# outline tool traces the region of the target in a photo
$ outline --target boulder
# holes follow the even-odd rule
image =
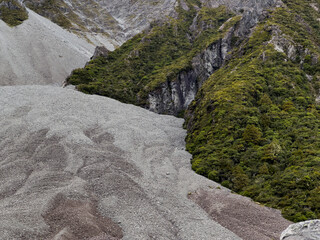
[[[280,240],[319,240],[320,238],[320,220],[309,220],[311,221],[307,221],[294,224],[290,225],[281,235],[281,236]]]

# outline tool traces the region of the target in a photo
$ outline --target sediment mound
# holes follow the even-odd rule
[[[209,190],[216,189],[219,185],[194,173],[190,167],[190,154],[184,150],[185,131],[181,127],[183,120],[170,116],[159,115],[140,108],[103,97],[86,95],[72,90],[49,86],[15,86],[0,88],[0,121],[1,125],[0,136],[0,153],[1,157],[0,168],[0,230],[2,239],[120,239],[123,234],[123,239],[212,239],[235,240],[241,238],[212,219],[201,207],[188,198],[200,189]],[[232,201],[250,203],[249,199],[240,197],[232,198],[232,193],[221,187],[220,191]],[[280,214],[271,221],[282,221]],[[278,233],[285,230],[279,225]],[[218,199],[223,203],[225,199]]]
[[[29,18],[20,25],[15,27],[10,27],[4,22],[0,20],[0,85],[19,85],[46,84],[61,85],[74,68],[83,67],[93,54],[95,46],[91,44],[87,41],[68,31],[63,29],[49,20],[29,10]]]

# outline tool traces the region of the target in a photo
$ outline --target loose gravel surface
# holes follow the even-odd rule
[[[228,192],[222,190],[219,187],[205,190],[200,189],[190,194],[188,197],[197,203],[209,214],[214,221],[218,222],[223,226],[231,230],[239,236],[247,240],[261,240],[280,239],[281,232],[291,224],[291,222],[283,218],[280,211],[262,206],[254,202],[250,199],[236,194],[231,194]]]
[[[24,22],[20,25],[16,27],[10,27],[0,20],[0,85],[20,85],[45,84],[62,85],[66,77],[70,74],[73,69],[83,67],[93,54],[95,47],[86,40],[79,37],[72,33],[65,30],[48,20],[29,10],[29,19]]]
[[[231,193],[226,188],[216,189],[219,185],[194,173],[190,167],[190,156],[184,149],[185,132],[181,127],[183,120],[170,116],[158,115],[135,106],[124,104],[108,98],[86,95],[69,89],[47,86],[15,86],[13,87],[0,87],[0,156],[0,225],[1,239],[121,239],[174,239],[202,240],[210,239],[233,240],[240,239],[234,232],[246,239],[256,239],[248,236],[269,236],[271,231],[280,232],[288,226],[279,214],[258,205],[248,199]],[[215,194],[208,196],[205,191],[212,192],[215,188]],[[240,231],[245,231],[245,236]]]
[[[190,156],[184,149],[185,130],[181,128],[183,120],[170,116],[158,115],[135,106],[123,104],[117,101],[103,97],[86,95],[72,90],[49,86],[15,86],[13,87],[0,87],[0,157],[0,225],[1,239],[120,239],[123,233],[123,239],[173,239],[204,240],[208,239],[235,240],[240,238],[211,219],[203,209],[188,198],[188,193],[200,188],[206,188],[214,183],[196,174],[190,169]]]
[[[290,223],[283,219],[279,212],[260,206],[248,199],[232,193],[218,184],[196,174],[191,170],[190,163],[191,155],[184,150],[186,132],[182,128],[183,120],[170,116],[158,115],[138,107],[126,104],[104,97],[88,95],[69,89],[50,86],[9,86],[0,88],[0,226],[1,240],[24,239],[86,239],[97,240],[116,239],[139,240],[148,239],[227,240],[248,239],[260,240],[276,238]]]

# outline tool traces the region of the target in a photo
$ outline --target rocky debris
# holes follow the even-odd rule
[[[29,10],[29,18],[22,24],[13,28],[1,21],[0,22],[0,85],[17,85],[40,84],[48,84],[61,85],[74,68],[83,67],[93,54],[94,50],[94,46],[83,39],[65,30],[48,20]]]
[[[45,8],[43,7],[44,1],[34,0],[24,0],[25,4],[39,13],[55,22],[57,14],[66,18],[67,21],[70,21],[72,25],[68,28],[73,31],[88,38],[97,45],[103,44],[105,38],[111,39],[115,45],[120,45],[149,26],[152,21],[165,18],[168,16],[174,16],[175,12],[176,0],[162,0],[158,1],[142,0],[135,1],[119,0],[87,0],[84,5],[82,0],[64,0],[50,4],[50,7]]]
[[[100,240],[105,239],[120,239],[123,233],[123,240],[166,239],[197,240],[202,239],[241,240],[238,236],[211,219],[206,212],[187,198],[188,193],[212,185],[219,185],[192,172],[190,165],[190,154],[184,150],[186,132],[182,128],[183,120],[170,116],[158,115],[147,110],[103,97],[84,94],[73,90],[50,86],[15,86],[11,87],[0,87],[0,122],[1,126],[0,137],[0,225],[1,239],[78,239]]]
[[[212,219],[233,232],[243,239],[248,240],[262,240],[279,239],[281,233],[291,222],[283,218],[280,211],[262,206],[255,203],[250,199],[236,194],[231,194],[224,191],[220,188],[213,188],[207,190],[201,189],[189,194],[189,198],[199,205],[210,215]]]
[[[45,222],[50,226],[50,230],[52,233],[49,239],[91,239],[89,240],[98,239],[122,239],[123,236],[121,228],[110,219],[102,216],[100,214],[92,201],[84,201],[67,199],[64,195],[60,195],[58,194],[51,203],[50,208],[43,215]]]
[[[277,1],[269,1],[269,4],[255,5],[250,5],[242,15],[240,22],[228,30],[224,37],[211,44],[204,50],[192,59],[192,68],[187,71],[183,71],[179,73],[175,81],[170,82],[168,81],[164,83],[154,91],[148,94],[148,109],[156,113],[176,115],[185,110],[194,99],[198,91],[206,80],[217,70],[225,64],[225,61],[229,59],[230,53],[235,45],[239,44],[243,40],[249,37],[257,23],[261,20],[266,17],[266,12],[262,11],[267,7],[276,6]],[[197,18],[196,16],[190,29],[196,35],[210,26],[205,25],[201,23],[197,23]],[[231,9],[236,10],[238,5],[228,5],[229,1],[218,3],[221,4],[227,4]],[[219,5],[214,4],[209,7],[218,7]],[[201,26],[200,30],[197,26]],[[233,42],[235,38],[237,42]],[[221,26],[222,28],[226,26]]]
[[[307,221],[294,224],[290,225],[281,235],[281,236],[280,240],[319,240],[320,238],[320,220],[309,220],[311,221]]]

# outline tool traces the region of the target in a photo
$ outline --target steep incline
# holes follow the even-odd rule
[[[134,1],[120,0],[42,0],[24,0],[24,4],[40,14],[50,19],[54,22],[76,33],[87,37],[95,43],[102,42],[103,44],[103,39],[107,37],[113,40],[115,44],[120,45],[125,41],[146,28],[152,21],[165,18],[169,15],[173,16],[175,11],[174,8],[177,2],[176,0],[136,0]]]
[[[311,4],[307,1],[293,0],[284,0],[284,5],[269,12],[257,26],[248,40],[237,46],[224,66],[212,74],[197,94],[196,99],[189,107],[186,116],[186,125],[188,129],[187,148],[193,155],[193,168],[196,172],[222,184],[257,201],[282,210],[283,216],[292,221],[303,221],[309,219],[320,218],[320,107],[319,103],[320,83],[320,33],[319,28],[320,10],[320,0]]]
[[[216,1],[184,0],[180,6],[176,8],[177,17],[164,23],[153,24],[151,28],[136,36],[114,51],[92,61],[85,68],[75,70],[67,80],[71,84],[77,85],[77,89],[83,92],[108,96],[124,102],[136,104],[159,113],[185,116],[187,121],[185,126],[188,130],[187,148],[193,155],[193,168],[196,172],[269,206],[281,209],[285,217],[293,221],[301,221],[320,217],[320,170],[319,166],[320,146],[320,50],[320,33],[319,28],[320,10],[320,1],[309,2],[301,0],[235,1],[220,0]]]
[[[88,42],[65,30],[48,20],[31,11],[30,10],[28,20],[16,27],[10,27],[0,20],[0,85],[42,84],[48,84],[61,85],[65,79],[74,68],[84,66],[85,62],[90,58],[94,51],[94,46],[88,43]]]
[[[49,86],[15,86],[13,87],[0,87],[0,140],[0,225],[1,239],[102,239],[119,239],[123,235],[126,240],[165,239],[207,240],[206,239],[236,240],[240,238],[217,223],[217,221],[241,235],[245,228],[248,235],[245,239],[263,239],[278,238],[281,231],[290,224],[281,217],[279,212],[256,205],[251,200],[231,193],[217,184],[194,173],[190,168],[190,155],[184,149],[184,139],[186,132],[181,127],[183,120],[168,116],[158,115],[135,106],[123,104],[117,101],[103,97],[86,95],[75,91]],[[211,220],[205,211],[188,199],[188,195],[195,200],[204,191],[222,197],[222,200],[208,202],[211,209],[221,213],[218,219]],[[241,221],[241,225],[231,226],[225,223]],[[230,207],[241,204],[242,208],[233,208],[230,215]],[[241,216],[248,216],[244,222]]]

